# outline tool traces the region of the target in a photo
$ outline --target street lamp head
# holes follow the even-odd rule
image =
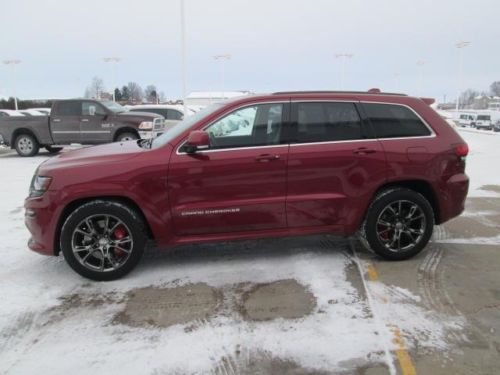
[[[14,59],[10,60],[4,60],[3,63],[7,65],[16,65],[21,63],[21,60],[17,59]]]
[[[222,54],[220,55],[216,55],[212,57],[216,60],[229,60],[231,59],[231,55],[229,54]]]
[[[354,55],[351,53],[338,53],[334,55],[336,56],[334,57],[339,58],[352,58]]]
[[[470,45],[472,43],[467,41],[466,41],[462,41],[457,43],[454,45],[458,48],[464,48]]]
[[[117,57],[104,57],[103,60],[105,62],[117,62],[121,61],[121,58]]]

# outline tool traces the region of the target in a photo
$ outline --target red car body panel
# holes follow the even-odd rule
[[[202,119],[164,146],[150,150],[139,147],[135,141],[98,146],[65,153],[50,159],[39,167],[38,174],[54,178],[48,191],[40,197],[28,197],[24,206],[34,214],[26,217],[26,224],[32,235],[29,244],[30,249],[46,255],[58,254],[59,248],[59,233],[65,217],[80,202],[97,198],[118,199],[135,206],[143,215],[158,246],[164,248],[183,243],[322,233],[353,234],[359,227],[376,192],[384,186],[415,181],[428,185],[432,191],[438,224],[462,213],[468,188],[468,179],[464,171],[464,163],[454,151],[455,145],[464,143],[460,136],[426,104],[421,99],[395,95],[345,94],[317,93],[252,96],[232,101],[207,117]],[[274,102],[286,103],[302,100],[396,103],[410,107],[432,127],[434,134],[430,136],[399,139],[372,139],[304,144],[288,143],[262,147],[250,147],[186,154],[178,151],[192,130],[201,130],[216,119],[244,105]]]

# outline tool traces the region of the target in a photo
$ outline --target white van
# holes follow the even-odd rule
[[[463,113],[459,115],[458,123],[460,127],[474,127],[477,119],[477,115],[472,113]]]
[[[475,127],[478,129],[492,130],[492,123],[491,116],[488,114],[478,114],[475,123]]]

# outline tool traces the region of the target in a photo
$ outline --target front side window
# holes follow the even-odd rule
[[[307,103],[297,103],[297,124],[295,141],[299,143],[324,142],[334,141],[355,140],[364,138],[360,117],[353,103],[335,102],[307,102]]]
[[[210,148],[214,149],[271,145],[280,143],[282,124],[283,104],[260,104],[239,109],[225,116],[209,126],[206,130],[210,136]]]
[[[93,102],[83,102],[82,105],[82,115],[85,116],[102,116],[106,115],[106,113],[103,107]]]
[[[81,116],[82,114],[82,108],[81,103],[68,101],[69,102],[60,102],[58,105],[57,110],[57,114],[63,116]]]
[[[171,109],[168,109],[168,115],[165,117],[169,120],[182,120],[183,118],[183,114],[179,111]]]
[[[363,107],[367,116],[370,120],[374,128],[375,134],[379,138],[413,137],[418,136],[429,136],[431,133],[427,126],[423,122],[414,112],[405,106],[389,104],[367,103],[363,103]]]

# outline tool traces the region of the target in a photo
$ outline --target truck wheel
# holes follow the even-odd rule
[[[45,149],[51,154],[55,154],[61,151],[62,151],[63,147],[46,146],[45,145]]]
[[[377,195],[368,210],[364,224],[361,232],[369,246],[375,253],[388,260],[402,260],[410,258],[417,254],[426,246],[433,232],[434,220],[433,210],[427,199],[420,194],[412,190],[403,188],[386,190]]]
[[[18,154],[23,157],[30,157],[34,156],[38,153],[39,149],[39,144],[35,137],[29,134],[20,134],[15,140],[14,146]]]
[[[129,273],[138,263],[142,256],[147,239],[143,222],[138,214],[127,206],[117,202],[98,200],[81,205],[69,215],[61,229],[60,244],[63,255],[70,267],[84,277],[98,281],[108,281],[117,279]]]
[[[119,134],[116,140],[118,142],[130,141],[139,139],[137,135],[133,133],[129,132],[127,132]]]

